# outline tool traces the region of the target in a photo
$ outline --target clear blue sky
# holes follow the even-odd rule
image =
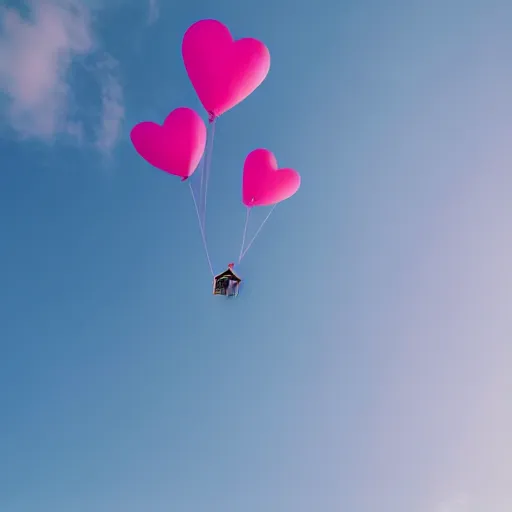
[[[512,508],[512,351],[511,192],[512,136],[512,4],[505,0],[309,2],[281,1],[151,2],[137,0],[94,1],[67,17],[50,1],[27,33],[12,10],[0,12],[0,236],[0,512],[509,512]],[[181,38],[190,23],[209,16],[226,23],[236,37],[254,36],[268,44],[272,59],[270,74],[255,94],[218,120],[208,203],[208,228],[212,258],[218,272],[238,256],[244,219],[240,190],[241,168],[245,155],[257,146],[272,149],[283,166],[296,168],[303,177],[298,195],[279,206],[240,268],[246,287],[236,301],[213,297],[194,210],[186,185],[152,168],[136,155],[129,141],[130,127],[142,120],[161,122],[173,108],[187,105],[203,112],[181,64]],[[32,7],[7,0],[7,7],[28,16]],[[68,31],[51,47],[50,40],[64,24]],[[42,80],[46,63],[55,81]]]

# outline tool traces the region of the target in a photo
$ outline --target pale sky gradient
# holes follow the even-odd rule
[[[214,2],[4,0],[0,13],[0,512],[508,512],[512,511],[512,31],[512,4],[507,0],[415,0],[301,3],[296,1]],[[255,36],[268,44],[273,59],[268,79],[252,96],[218,120],[208,203],[209,246],[217,271],[238,255],[244,217],[239,186],[244,155],[258,146],[273,150],[280,164],[298,169],[303,178],[300,192],[278,208],[240,267],[245,289],[234,302],[214,297],[190,195],[182,183],[152,168],[137,156],[128,139],[131,126],[142,120],[161,122],[172,109],[186,105],[203,113],[181,62],[180,44],[184,31],[193,21],[211,16],[227,24],[236,37]]]

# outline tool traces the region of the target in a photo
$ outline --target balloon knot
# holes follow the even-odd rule
[[[181,180],[182,182],[187,180],[189,177],[187,176],[183,177],[182,178]]]
[[[210,124],[213,123],[216,118],[216,115],[212,112],[208,112],[208,119]]]

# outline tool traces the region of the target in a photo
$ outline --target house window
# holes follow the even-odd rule
[[[217,280],[215,288],[216,292],[224,294],[228,286],[229,282],[228,278],[224,277],[221,278]]]

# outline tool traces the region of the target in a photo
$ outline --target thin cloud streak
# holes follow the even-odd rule
[[[467,496],[463,495],[460,495],[453,498],[443,502],[439,504],[435,511],[436,512],[469,512],[469,501]]]
[[[111,149],[117,142],[122,126],[122,122],[125,116],[125,111],[123,99],[123,91],[119,81],[116,75],[118,64],[113,58],[107,56],[105,61],[97,66],[100,73],[101,97],[102,107],[101,120],[97,134],[97,138],[96,145],[102,153],[109,153]]]
[[[159,11],[159,5],[158,0],[149,0],[149,1],[148,22],[147,20],[148,25],[152,25],[153,24],[158,20],[160,12]]]

